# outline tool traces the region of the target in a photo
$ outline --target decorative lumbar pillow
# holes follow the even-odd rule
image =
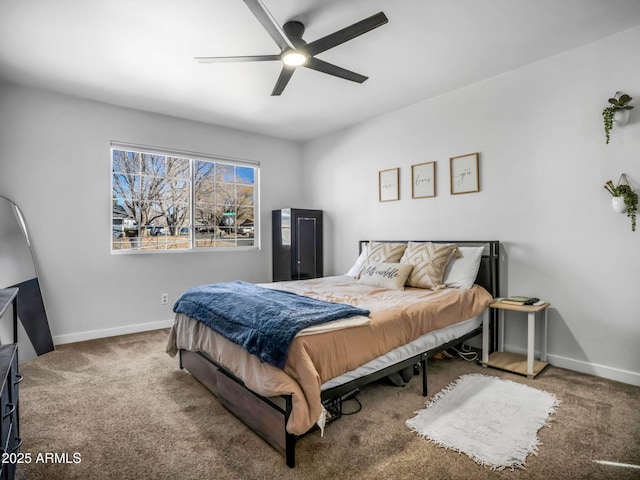
[[[472,287],[476,279],[481,262],[484,247],[458,247],[459,256],[451,258],[445,270],[443,282],[447,287],[456,288],[467,289]]]
[[[398,263],[404,252],[406,247],[406,243],[387,243],[371,241],[369,243],[367,257],[360,269],[357,278],[359,278],[363,271],[367,266],[379,263]]]
[[[365,262],[367,258],[368,252],[368,244],[363,244],[361,252],[355,263],[346,274],[347,275],[352,277],[356,277],[360,271],[362,266]]]
[[[411,271],[414,267],[408,264],[392,263],[380,263],[367,265],[362,272],[358,283],[397,290],[404,290],[404,286]]]
[[[409,242],[400,263],[414,265],[407,282],[409,286],[420,288],[437,289],[444,288],[443,278],[446,267],[450,259],[455,253],[458,247],[454,244],[439,244],[428,242],[421,243]]]

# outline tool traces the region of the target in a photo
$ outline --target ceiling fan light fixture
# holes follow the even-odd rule
[[[303,65],[308,59],[308,55],[300,50],[288,50],[282,54],[282,60],[286,65],[294,67]]]

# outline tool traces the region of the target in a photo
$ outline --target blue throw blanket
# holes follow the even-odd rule
[[[350,305],[323,301],[284,291],[271,289],[240,281],[199,286],[189,289],[178,300],[172,309],[177,313],[182,313],[203,323],[226,338],[240,345],[263,361],[282,369],[285,365],[289,346],[298,332],[305,328],[338,319],[361,315],[368,316],[370,312]]]

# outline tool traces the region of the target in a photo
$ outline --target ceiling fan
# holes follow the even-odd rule
[[[316,55],[350,40],[387,23],[388,19],[382,11],[378,13],[310,43],[306,43],[302,38],[305,27],[300,21],[288,21],[281,27],[274,19],[261,0],[243,0],[281,50],[280,54],[268,55],[214,57],[196,57],[197,61],[202,63],[225,62],[282,61],[284,65],[276,84],[271,94],[273,96],[281,95],[298,66],[303,66],[324,73],[359,83],[364,82],[368,77],[359,74],[316,58]]]

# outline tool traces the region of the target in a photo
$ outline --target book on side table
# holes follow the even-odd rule
[[[520,296],[512,296],[503,298],[495,299],[502,303],[512,305],[535,305],[545,303],[540,301],[540,299],[536,297]]]

